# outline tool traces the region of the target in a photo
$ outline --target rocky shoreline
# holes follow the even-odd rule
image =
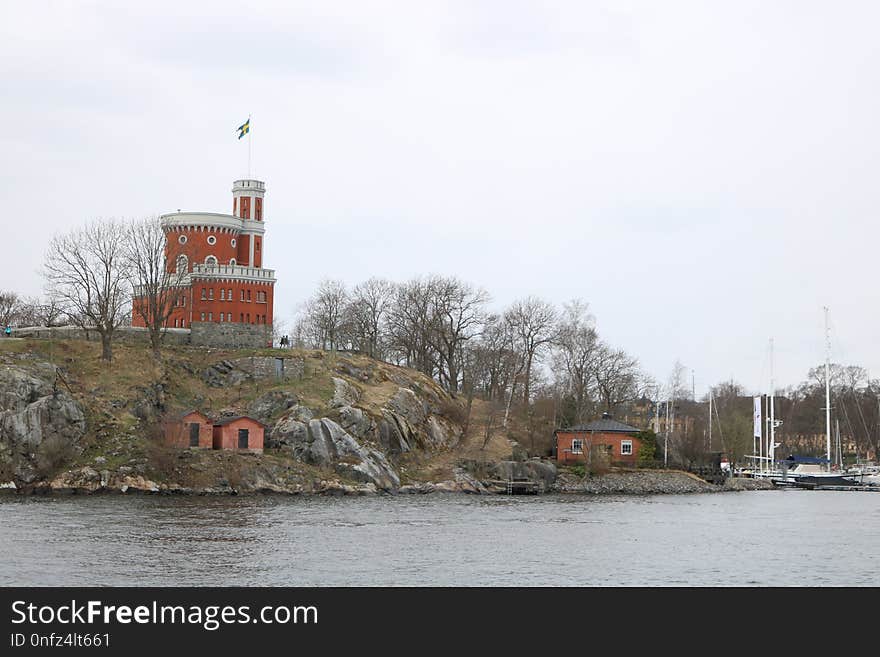
[[[66,372],[34,351],[0,353],[0,493],[24,495],[83,494],[243,495],[260,494],[299,495],[543,494],[634,495],[705,493],[763,488],[766,482],[728,480],[720,486],[683,471],[614,469],[604,474],[583,475],[583,468],[558,467],[554,460],[528,455],[508,432],[467,443],[468,412],[463,403],[423,374],[363,357],[338,357],[319,352],[287,354],[286,378],[277,378],[275,355],[216,354],[199,350],[174,352],[178,359],[135,366],[146,355],[130,350],[128,370],[103,370],[91,367],[87,345],[65,345],[80,356],[65,358]],[[168,444],[166,432],[177,416],[172,410],[186,407],[213,408],[218,418],[247,414],[266,426],[265,446],[254,450],[190,449]]]
[[[85,467],[63,473],[51,481],[32,486],[18,487],[11,483],[0,485],[0,493],[27,495],[147,494],[204,496],[219,495],[253,495],[257,494],[347,496],[379,495],[468,494],[484,495],[505,494],[505,490],[491,481],[482,481],[462,468],[455,468],[453,479],[436,482],[421,482],[405,484],[395,489],[382,489],[371,483],[350,484],[331,479],[302,484],[284,485],[265,483],[256,486],[236,487],[228,484],[219,486],[196,488],[187,487],[172,483],[157,482],[138,475],[118,475]],[[643,471],[612,472],[583,478],[562,472],[550,485],[539,486],[540,494],[627,495],[689,494],[712,493],[775,489],[771,483],[762,480],[739,478],[729,478],[721,485],[712,484],[692,474],[681,471]]]

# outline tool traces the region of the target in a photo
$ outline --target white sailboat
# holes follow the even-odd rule
[[[771,390],[768,399],[768,425],[766,451],[763,437],[761,415],[762,400],[760,396],[754,398],[755,412],[755,424],[756,454],[746,457],[756,460],[757,465],[752,471],[744,474],[751,477],[768,479],[776,486],[809,486],[822,485],[845,486],[859,483],[852,475],[839,471],[833,471],[831,457],[831,414],[830,391],[830,335],[828,325],[828,307],[825,312],[826,353],[825,368],[826,458],[789,456],[786,460],[775,460],[775,448],[781,446],[775,442],[775,430],[782,422],[775,419],[775,383],[773,377],[773,342],[771,338],[770,349]]]
[[[831,409],[830,386],[830,334],[828,322],[828,307],[824,307],[825,321],[826,356],[825,361],[825,401],[826,455],[825,459],[793,456],[778,463],[782,466],[781,478],[772,479],[775,484],[782,485],[792,483],[798,486],[850,486],[859,483],[851,476],[841,470],[835,471],[832,466],[831,449]],[[839,447],[837,455],[840,459]]]

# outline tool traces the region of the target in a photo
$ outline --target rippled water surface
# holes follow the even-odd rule
[[[880,494],[851,492],[763,491],[716,494],[634,497],[545,496],[525,497],[442,495],[361,498],[100,496],[35,498],[0,496],[0,585],[278,585],[301,586],[348,585],[462,585],[471,586],[570,585],[613,586],[656,585],[677,586],[880,586]]]

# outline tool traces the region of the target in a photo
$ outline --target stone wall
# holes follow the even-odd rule
[[[272,325],[252,325],[236,323],[202,322],[192,322],[192,329],[171,328],[167,329],[162,344],[168,344],[236,348],[259,348],[272,346]],[[20,338],[55,339],[61,340],[74,339],[100,342],[100,335],[95,331],[85,331],[77,326],[51,327],[32,327],[13,329],[12,336]],[[147,329],[142,327],[121,327],[114,332],[114,342],[131,343],[149,343],[149,333]]]
[[[86,340],[100,343],[100,335],[94,330],[86,332],[81,328],[73,326],[64,326],[62,327],[30,327],[13,329],[12,337],[22,338],[51,339],[65,340],[72,339]],[[134,343],[149,343],[149,333],[147,329],[142,327],[119,327],[114,333],[113,342]],[[190,344],[190,329],[171,328],[167,330],[162,344]]]
[[[191,329],[190,343],[195,346],[260,348],[272,346],[272,325],[252,325],[228,322],[224,323],[216,322],[192,322]]]

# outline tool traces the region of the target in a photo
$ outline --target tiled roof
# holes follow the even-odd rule
[[[269,426],[253,417],[242,415],[237,416],[223,417],[214,422],[213,421],[214,426],[221,426],[226,425],[238,420],[243,419],[249,420],[259,424],[264,427],[268,427]]]
[[[640,429],[617,421],[609,418],[605,418],[593,421],[586,424],[578,425],[563,430],[568,431],[591,431],[609,433],[638,433]]]

